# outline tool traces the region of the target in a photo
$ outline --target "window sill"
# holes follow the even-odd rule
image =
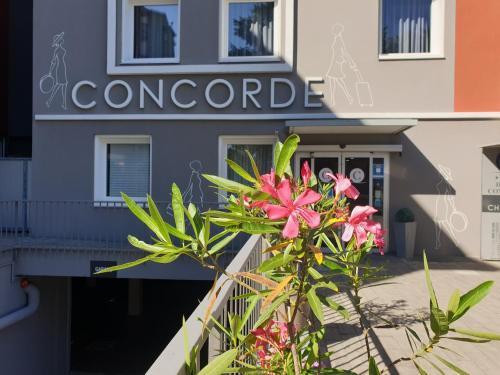
[[[430,60],[445,59],[445,56],[443,54],[429,53],[394,53],[390,54],[379,54],[379,61],[406,60]]]
[[[278,56],[266,56],[244,57],[233,57],[225,56],[219,58],[219,63],[252,63],[273,62],[280,62],[283,60]]]
[[[179,64],[181,59],[177,58],[142,58],[140,59],[123,59],[122,61],[122,65],[149,65],[170,64]]]

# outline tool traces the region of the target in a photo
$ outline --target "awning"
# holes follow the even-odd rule
[[[328,120],[294,120],[286,121],[286,125],[289,129],[290,133],[305,134],[397,134],[417,125],[417,119],[332,119]]]

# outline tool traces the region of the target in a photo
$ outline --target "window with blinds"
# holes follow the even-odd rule
[[[107,165],[106,188],[106,195],[109,197],[120,197],[122,192],[132,197],[145,197],[150,191],[150,144],[139,144],[107,143]]]
[[[261,174],[269,173],[272,167],[273,157],[273,144],[259,144],[255,145],[249,144],[229,144],[227,148],[227,157],[238,164],[251,173],[252,167],[248,156],[244,150],[248,150],[254,159]],[[247,184],[248,182],[244,180],[229,167],[227,169],[227,175],[229,179],[242,183]]]

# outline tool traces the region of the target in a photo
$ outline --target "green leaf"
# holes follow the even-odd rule
[[[221,250],[222,249],[232,241],[238,234],[239,233],[235,232],[227,236],[218,242],[214,245],[213,245],[209,251],[210,256],[211,255]]]
[[[154,259],[164,255],[162,252],[157,252],[157,253],[149,255],[131,262],[125,263],[115,266],[109,267],[103,270],[99,271],[95,273],[96,275],[106,273],[118,271],[138,266],[139,265],[149,261],[153,261]]]
[[[133,199],[129,198],[126,194],[122,193],[121,195],[123,199],[132,213],[140,220],[154,233],[155,233],[158,238],[163,241],[168,242],[166,238],[163,236],[161,231],[157,225],[154,221]]]
[[[431,315],[430,320],[432,332],[433,331],[438,337],[447,333],[449,329],[448,324],[448,320],[446,315],[443,311],[438,308],[431,306]]]
[[[251,153],[247,150],[245,150],[245,151],[249,158],[252,168],[256,181],[256,182],[260,182],[261,178],[261,176],[256,163]]]
[[[450,321],[457,310],[459,306],[460,298],[460,292],[457,288],[452,294],[448,303],[448,309],[447,307],[448,313],[448,320]]]
[[[281,229],[271,225],[255,223],[242,223],[240,228],[242,232],[249,234],[262,234],[281,233]]]
[[[206,366],[197,374],[200,375],[219,375],[224,373],[231,366],[233,362],[236,358],[238,354],[238,349],[232,349],[225,352],[216,357]]]
[[[255,324],[254,323],[253,329],[255,329],[259,327],[264,323],[277,311],[278,307],[286,301],[289,297],[291,292],[289,291],[279,297],[273,301],[269,307],[260,314],[259,318]]]
[[[322,324],[324,324],[324,318],[321,301],[320,300],[316,294],[316,290],[312,287],[306,294],[307,299],[312,311],[316,317],[321,323]]]
[[[253,192],[254,190],[252,187],[238,183],[239,182],[232,181],[218,176],[212,175],[203,174],[203,177],[214,184],[219,188],[224,191],[235,193],[239,193],[248,194]]]
[[[226,159],[226,162],[228,165],[233,171],[244,179],[252,183],[256,183],[256,179],[251,176],[248,172],[235,162],[229,159]]]
[[[300,141],[300,137],[296,134],[292,134],[287,138],[282,147],[279,153],[279,157],[276,163],[276,170],[275,172],[278,177],[282,177],[285,172],[290,165],[290,160],[295,152],[298,145]]]
[[[427,258],[426,256],[426,252],[424,250],[423,255],[424,266],[425,272],[426,282],[430,297],[431,301],[431,306],[438,308],[438,303],[434,289],[432,285],[432,281],[431,280],[430,275]]]
[[[185,233],[185,225],[184,208],[182,194],[180,190],[174,182],[172,185],[172,206],[173,214],[177,230],[182,233]]]
[[[338,292],[339,290],[336,284],[331,281],[326,281],[328,282],[319,282],[315,284],[314,285],[313,287],[314,289],[323,288],[329,289],[333,291]]]
[[[183,315],[182,322],[182,326],[183,342],[185,358],[185,362],[188,368],[192,365],[190,365],[190,360],[188,338],[188,334],[187,330],[186,323],[184,316]]]
[[[465,335],[479,338],[489,340],[496,340],[496,341],[500,340],[500,334],[496,333],[484,332],[476,331],[454,327],[450,329],[450,331],[458,333]]]
[[[164,221],[155,203],[149,194],[148,193],[147,198],[147,199],[149,210],[151,217],[155,223],[167,243],[171,244],[172,243],[166,226]]]
[[[381,374],[377,366],[375,358],[370,356],[369,359],[369,375],[379,375]]]
[[[242,329],[250,318],[257,304],[261,297],[257,296],[251,296],[246,299],[247,303],[246,309],[244,314],[241,319],[240,330]]]
[[[263,273],[276,269],[276,268],[284,266],[294,259],[295,259],[295,256],[290,255],[286,255],[282,253],[272,257],[263,262],[257,269],[258,273]]]
[[[277,163],[279,159],[279,155],[280,155],[283,144],[279,141],[275,143],[273,157],[273,164],[275,171],[276,169]]]
[[[469,375],[468,373],[460,368],[454,364],[450,362],[442,357],[434,353],[432,353],[433,356],[446,366],[457,373],[461,375]]]
[[[142,250],[152,253],[164,252],[170,248],[162,245],[154,245],[148,244],[142,241],[131,235],[128,235],[127,238],[129,243],[133,246]],[[178,250],[173,245],[170,249],[173,250]]]
[[[345,320],[349,319],[350,315],[349,311],[344,307],[341,305],[337,303],[332,299],[322,295],[318,295],[318,297],[323,305],[329,307],[333,310],[340,314]]]
[[[442,375],[446,375],[442,369],[433,362],[427,358],[423,356],[420,356],[418,357],[424,360],[432,366],[438,372]]]
[[[414,364],[418,371],[420,375],[428,375],[428,374],[416,361],[412,359],[413,364]]]
[[[461,317],[471,308],[480,302],[489,292],[494,283],[493,281],[486,281],[475,287],[465,294],[460,297],[459,305],[451,320],[451,322],[458,320]]]

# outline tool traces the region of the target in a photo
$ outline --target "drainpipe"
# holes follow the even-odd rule
[[[35,313],[39,305],[40,298],[38,289],[35,285],[31,284],[25,279],[23,279],[20,284],[27,296],[27,304],[23,307],[4,316],[0,318],[0,330],[8,327],[30,316]]]

